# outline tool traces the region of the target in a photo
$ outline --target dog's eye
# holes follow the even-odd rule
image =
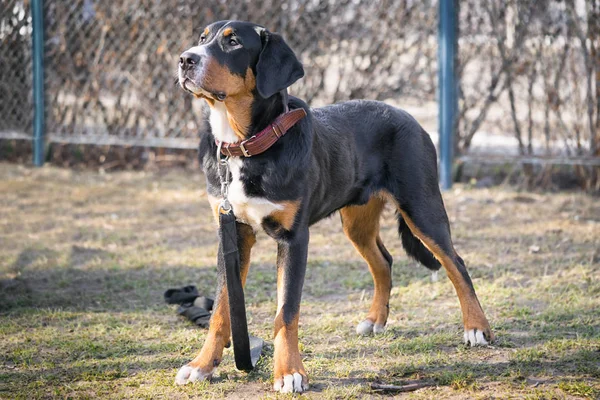
[[[206,36],[205,35],[201,35],[200,38],[200,43],[204,43],[206,39]]]
[[[236,39],[232,38],[230,38],[229,41],[229,45],[234,46],[238,45],[239,43]]]

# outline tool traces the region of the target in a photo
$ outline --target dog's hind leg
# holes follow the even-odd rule
[[[394,199],[401,217],[400,221],[400,232],[403,237],[403,244],[408,253],[429,268],[434,270],[438,268],[438,263],[442,265],[456,290],[461,307],[465,332],[464,336],[466,342],[472,345],[487,344],[494,338],[477,296],[464,262],[454,249],[451,238],[449,223],[441,195],[436,182],[433,186],[438,193],[430,193],[426,196],[399,197]],[[415,242],[415,237],[421,242],[422,246]],[[416,191],[412,193],[424,193],[421,191]]]
[[[357,333],[363,335],[383,332],[386,324],[389,312],[389,300],[392,283],[391,277],[392,257],[385,248],[379,236],[379,223],[381,213],[385,204],[385,200],[375,194],[365,205],[344,207],[340,211],[344,232],[350,240],[359,254],[364,258],[368,265],[374,281],[374,294],[372,304],[366,319],[359,323],[356,329]]]
[[[199,354],[189,363],[183,366],[177,374],[175,382],[179,384],[210,379],[222,359],[223,350],[230,340],[231,330],[229,310],[229,303],[226,283],[223,276],[218,276],[218,284],[214,310],[210,322],[209,330],[203,346]],[[249,270],[251,250],[256,241],[254,230],[248,225],[237,222],[238,248],[240,259],[240,272],[242,280],[242,284],[245,285],[247,275]]]

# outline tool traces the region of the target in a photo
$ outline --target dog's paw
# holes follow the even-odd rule
[[[175,379],[175,383],[179,385],[184,385],[191,382],[210,380],[215,369],[213,368],[210,372],[206,373],[201,371],[200,367],[193,367],[189,365],[183,365],[178,372]]]
[[[366,319],[358,324],[356,328],[356,333],[359,335],[366,336],[372,334],[379,334],[385,332],[385,325],[374,323],[370,319]]]
[[[485,333],[485,332],[479,329],[473,328],[475,329],[465,329],[464,334],[464,340],[465,344],[469,345],[472,347],[480,345],[487,345],[492,341],[492,336],[490,332]]]
[[[275,382],[273,386],[274,390],[281,393],[301,393],[309,389],[308,381],[307,377],[301,374],[296,372],[296,373],[285,375],[279,379],[275,379]]]

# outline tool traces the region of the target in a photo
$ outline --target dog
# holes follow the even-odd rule
[[[220,158],[228,157],[230,182],[227,197],[236,216],[242,283],[247,277],[256,230],[262,229],[277,242],[277,311],[274,323],[274,391],[302,392],[308,389],[308,378],[298,347],[298,319],[307,259],[310,225],[339,211],[344,233],[367,263],[374,280],[374,296],[366,318],[355,328],[358,334],[377,334],[384,331],[389,311],[392,258],[379,236],[379,219],[385,204],[390,203],[396,209],[401,243],[408,254],[433,271],[444,267],[458,295],[463,317],[465,343],[484,346],[494,339],[464,263],[453,247],[448,219],[438,184],[436,150],[428,134],[407,112],[377,101],[354,100],[314,109],[298,98],[287,95],[287,88],[305,75],[302,65],[281,36],[253,23],[237,21],[218,21],[205,28],[197,45],[182,53],[179,60],[178,79],[182,89],[208,102],[210,132],[202,136],[198,153],[206,177],[208,198],[217,220],[222,197],[218,166]],[[211,378],[230,339],[230,324],[227,288],[222,282],[217,289],[216,302],[205,343],[197,356],[177,372],[176,383],[182,384]]]

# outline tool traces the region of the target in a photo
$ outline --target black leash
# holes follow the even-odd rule
[[[225,273],[229,303],[233,347],[236,366],[239,370],[248,371],[253,369],[253,365],[251,361],[247,321],[245,309],[245,302],[240,273],[240,263],[237,242],[237,237],[235,217],[231,209],[226,213],[220,213],[219,220],[220,225],[219,232],[220,241],[218,255],[218,270],[219,274]]]
[[[247,323],[244,293],[242,285],[240,269],[240,261],[238,248],[236,219],[227,197],[229,182],[229,167],[227,158],[221,158],[220,147],[217,151],[219,175],[221,183],[221,192],[223,199],[219,207],[219,232],[218,273],[226,283],[228,295],[232,338],[235,362],[238,370],[249,371],[253,369],[261,354],[263,342],[260,338],[249,336]]]

